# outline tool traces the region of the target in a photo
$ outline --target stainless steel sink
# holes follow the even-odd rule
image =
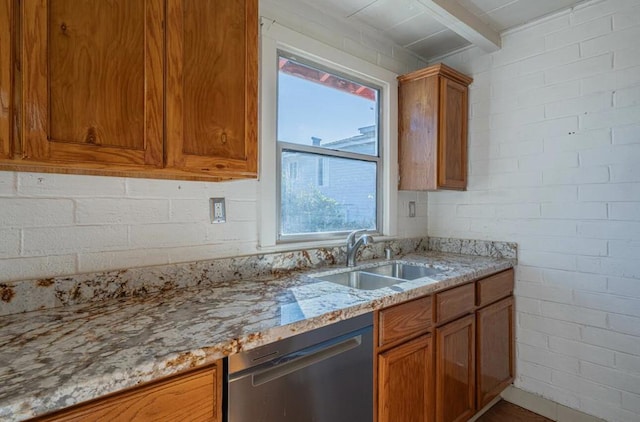
[[[320,280],[334,283],[361,290],[374,290],[395,285],[411,280],[435,275],[443,272],[443,269],[418,265],[396,262],[375,267],[358,269],[327,275],[317,275],[313,277]]]
[[[432,276],[443,272],[443,270],[438,268],[402,263],[394,263],[361,270],[370,273],[407,280],[412,280],[423,277]]]
[[[378,275],[363,271],[357,270],[328,275],[320,276],[316,277],[321,280],[339,284],[349,287],[362,290],[374,290],[394,285],[407,280]]]

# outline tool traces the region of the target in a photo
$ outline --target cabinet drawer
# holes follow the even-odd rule
[[[39,421],[71,422],[110,421],[168,421],[182,420],[210,422],[220,421],[221,377],[221,372],[216,366],[193,372],[128,390],[124,392],[102,398],[50,415],[37,419]]]
[[[481,307],[487,305],[505,297],[509,296],[513,293],[514,285],[514,273],[513,269],[509,269],[509,270],[501,272],[477,281],[477,305]]]
[[[464,285],[436,294],[436,314],[435,318],[437,323],[441,323],[458,317],[466,314],[474,310],[475,298],[475,292],[474,283]]]
[[[379,311],[379,347],[387,346],[396,342],[406,340],[411,337],[428,332],[432,324],[432,296],[426,296]]]

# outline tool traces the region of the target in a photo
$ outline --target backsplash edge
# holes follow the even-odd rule
[[[161,291],[200,286],[204,286],[248,278],[270,277],[298,270],[310,269],[328,265],[342,264],[346,263],[346,247],[313,248],[294,251],[259,254],[229,258],[221,258],[177,264],[171,264],[82,274],[41,279],[35,279],[0,283],[0,316],[15,314],[119,298],[140,296]],[[391,240],[368,245],[360,250],[359,259],[366,260],[383,258],[385,249],[390,248],[394,256],[417,252],[434,251],[514,259],[516,255],[516,243],[423,237]]]

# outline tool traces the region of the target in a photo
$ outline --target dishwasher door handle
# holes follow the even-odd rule
[[[256,373],[252,374],[252,385],[257,386],[261,385],[297,371],[327,359],[333,357],[360,346],[362,342],[362,335],[358,335],[345,340],[317,350],[311,351],[295,359]]]

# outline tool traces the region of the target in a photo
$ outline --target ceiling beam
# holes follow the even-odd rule
[[[500,34],[481,21],[478,17],[462,6],[455,0],[418,0],[432,12],[432,17],[451,30],[487,52],[493,52],[498,51],[501,47],[501,38]]]

